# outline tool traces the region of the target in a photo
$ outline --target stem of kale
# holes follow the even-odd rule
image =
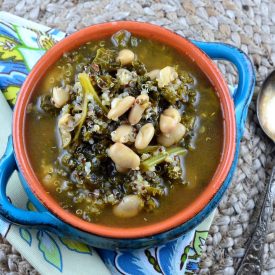
[[[170,155],[185,155],[187,151],[185,148],[181,147],[171,147],[173,148],[168,148],[166,151],[162,152],[157,155],[151,157],[143,161],[142,161],[140,166],[142,170],[147,171],[149,170],[156,165],[161,163]]]
[[[95,102],[104,112],[106,114],[108,113],[108,109],[102,103],[90,80],[89,75],[85,73],[80,73],[79,76],[79,80],[84,92],[87,94],[90,94],[93,98]]]
[[[146,153],[150,153],[155,151],[161,147],[160,145],[154,145],[150,146],[145,147],[147,148],[141,149],[136,149],[137,153],[141,154]]]
[[[78,140],[81,129],[84,123],[87,116],[88,108],[88,95],[92,96],[96,104],[98,104],[101,109],[106,113],[108,113],[108,112],[107,108],[103,105],[91,82],[89,77],[88,74],[84,73],[80,73],[78,77],[79,77],[79,80],[82,87],[83,93],[82,113],[82,115],[80,121],[77,128],[75,132],[75,135],[73,141],[75,142]]]

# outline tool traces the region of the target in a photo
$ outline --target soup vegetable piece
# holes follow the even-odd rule
[[[27,118],[27,137],[31,160],[39,178],[45,187],[57,200],[63,208],[90,222],[106,223],[115,225],[128,226],[127,220],[131,220],[136,224],[157,221],[156,215],[160,216],[170,208],[172,214],[194,198],[195,194],[181,203],[175,194],[175,190],[181,191],[181,197],[188,196],[193,184],[196,194],[210,179],[218,162],[222,143],[222,124],[219,103],[211,86],[200,87],[196,78],[181,65],[174,50],[155,42],[135,37],[123,29],[104,41],[92,42],[64,55],[48,73],[48,77],[42,81],[38,91],[29,106]],[[203,154],[210,152],[216,146],[217,153],[212,153],[205,168],[201,168],[202,175],[193,175],[201,172],[196,165],[190,166],[191,173],[188,177],[188,156],[191,155],[191,162],[199,155],[194,152],[201,149]],[[160,59],[166,55],[161,62],[153,62],[147,49],[158,50]],[[202,111],[199,107],[203,92],[211,96]],[[35,148],[40,150],[40,157],[32,152]],[[208,142],[210,151],[205,150]],[[196,187],[198,179],[202,183]],[[114,222],[106,222],[111,217]],[[213,134],[217,141],[212,141]],[[203,79],[202,84],[208,83]]]

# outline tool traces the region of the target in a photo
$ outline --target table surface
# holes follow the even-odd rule
[[[255,66],[257,77],[255,96],[263,80],[275,65],[275,2],[271,0],[243,0],[239,1],[221,0],[195,0],[191,1],[169,0],[135,0],[98,0],[94,1],[62,0],[53,1],[45,0],[2,0],[0,4],[1,9],[25,18],[53,27],[63,30],[69,33],[90,25],[111,20],[121,20],[125,19],[146,21],[166,27],[188,38],[209,41],[220,41],[232,44],[240,48],[249,55]],[[200,274],[233,274],[238,262],[244,253],[246,241],[253,227],[253,219],[259,196],[264,188],[266,177],[273,163],[271,155],[273,144],[265,137],[258,124],[255,112],[255,97],[249,111],[244,137],[241,144],[239,163],[230,187],[220,204],[208,237],[201,264]],[[4,239],[0,238],[0,274],[38,274]],[[274,211],[267,236],[264,252],[264,274],[275,274],[275,211]],[[230,85],[236,83],[236,73],[233,67],[227,63],[219,63],[219,67]]]

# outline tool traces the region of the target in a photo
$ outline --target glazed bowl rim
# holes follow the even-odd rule
[[[187,39],[180,36],[162,27],[148,23],[129,21],[118,21],[98,24],[88,27],[72,34],[62,40],[45,53],[32,70],[25,81],[20,91],[16,104],[13,119],[13,139],[16,158],[20,171],[34,194],[47,209],[62,221],[78,229],[88,233],[105,237],[127,239],[151,236],[170,230],[184,223],[192,218],[206,207],[209,202],[214,196],[222,185],[226,178],[232,164],[236,147],[236,127],[234,107],[233,101],[230,95],[228,87],[223,77],[217,67],[207,55]],[[223,114],[224,126],[223,148],[220,161],[214,174],[210,182],[192,203],[174,215],[162,221],[154,223],[149,225],[129,228],[109,227],[104,225],[89,223],[66,211],[48,194],[36,176],[28,157],[24,133],[26,108],[33,91],[45,73],[64,53],[74,49],[87,42],[93,40],[98,40],[111,35],[120,29],[126,29],[132,33],[142,37],[154,39],[171,46],[187,56],[196,63],[199,68],[203,71],[214,87],[219,97]]]

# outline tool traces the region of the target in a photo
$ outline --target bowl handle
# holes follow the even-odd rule
[[[53,230],[59,228],[63,223],[60,221],[47,211],[41,212],[30,211],[21,209],[13,205],[10,201],[6,194],[6,189],[8,181],[13,172],[17,169],[17,165],[15,159],[11,136],[9,136],[8,143],[5,152],[3,156],[0,160],[0,216],[9,222],[29,226],[35,226],[46,227],[50,226]]]
[[[254,68],[248,56],[244,52],[237,48],[231,45],[227,44],[214,42],[210,42],[192,41],[192,42],[207,54],[210,58],[215,59],[220,59],[229,61],[235,65],[237,69],[239,77],[238,85],[236,90],[233,96],[235,108],[236,117],[236,121],[238,130],[239,138],[242,137],[248,109],[253,93],[255,84],[255,75]]]

